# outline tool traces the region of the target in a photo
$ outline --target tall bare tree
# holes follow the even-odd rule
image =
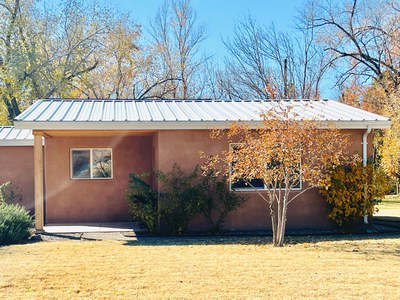
[[[158,11],[155,18],[150,24],[150,34],[154,42],[153,51],[158,55],[159,67],[158,81],[164,84],[159,86],[159,95],[153,90],[153,97],[164,97],[181,98],[185,99],[198,97],[202,90],[202,85],[197,84],[199,77],[199,71],[202,65],[208,59],[199,53],[201,43],[206,39],[205,27],[197,22],[196,14],[193,10],[189,0],[176,0],[172,1],[165,1]]]
[[[372,79],[381,84],[388,93],[400,86],[400,47],[399,43],[400,29],[398,22],[400,18],[400,4],[398,0],[346,0],[340,1],[326,0],[320,1],[312,0],[307,3],[307,11],[313,10],[313,14],[307,13],[302,17],[309,20],[309,25],[317,31],[318,39],[328,53],[332,55],[331,61],[338,71],[338,84],[344,83],[351,77],[357,76],[361,78],[361,83],[370,81]]]
[[[230,98],[259,98],[264,99],[277,98],[310,98],[319,97],[320,81],[327,67],[326,58],[322,55],[322,51],[315,43],[315,36],[313,31],[304,26],[299,26],[299,32],[291,34],[280,32],[273,25],[267,26],[260,25],[251,17],[249,16],[240,20],[235,27],[233,38],[223,41],[230,55],[226,60],[226,72],[223,86]]]

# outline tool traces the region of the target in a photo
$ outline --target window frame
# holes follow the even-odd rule
[[[264,183],[262,188],[253,187],[249,186],[250,187],[233,188],[234,183],[232,181],[232,171],[233,165],[232,167],[232,162],[230,162],[229,175],[229,187],[230,191],[236,192],[240,192],[259,191],[265,191],[267,190],[267,186]],[[303,183],[301,179],[301,171],[300,174],[300,182],[299,187],[294,188],[290,189],[294,191],[299,191],[303,189]],[[229,143],[229,150],[235,145],[243,145],[243,143]],[[280,188],[276,190],[284,190],[284,188]],[[300,167],[301,165],[301,160],[300,162]]]
[[[92,148],[70,148],[70,179],[73,180],[108,180],[113,179],[114,172],[113,167],[113,149],[111,148],[107,148],[103,147],[103,148],[99,147],[96,147]],[[109,177],[93,177],[93,151],[95,150],[106,150],[110,151],[111,157],[111,176]],[[82,178],[76,177],[73,176],[73,151],[89,151],[89,169],[90,177],[86,178]]]

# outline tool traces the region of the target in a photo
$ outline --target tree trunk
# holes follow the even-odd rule
[[[281,195],[281,191],[279,191],[279,194],[277,204],[276,222],[277,226],[276,230],[274,246],[278,246],[279,244],[280,239],[281,225],[282,225],[280,221],[281,220],[282,210]]]
[[[280,217],[282,217],[277,221],[280,223],[279,242],[277,246],[282,247],[283,247],[284,243],[285,233],[286,225],[287,207],[287,201],[285,197],[282,209],[282,213]]]
[[[11,102],[11,103],[13,110],[14,114],[14,118],[20,114],[21,114],[21,111],[18,105],[18,103],[15,97],[12,97]]]
[[[13,98],[12,96],[11,102],[8,98],[7,100],[7,96],[3,96],[3,102],[6,106],[8,114],[7,118],[11,122],[9,123],[13,123],[14,118],[20,114],[21,112],[18,105],[17,101],[14,96]]]
[[[272,208],[272,204],[270,207],[271,211],[271,218],[273,234],[273,245],[276,247],[283,247],[284,243],[286,225],[287,211],[287,198],[285,195],[283,200],[279,197],[280,198],[277,202],[278,209],[277,210]]]
[[[13,118],[14,118],[13,115],[14,114],[12,106],[9,100],[4,96],[1,98],[3,98],[3,102],[6,106],[8,114],[7,116],[8,120],[12,122]]]
[[[277,246],[277,223],[278,219],[276,215],[276,210],[272,207],[272,203],[270,206],[270,211],[271,221],[273,237],[273,245],[276,246]]]

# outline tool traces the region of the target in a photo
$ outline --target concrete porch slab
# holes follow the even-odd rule
[[[89,223],[75,223],[53,224],[46,224],[44,227],[44,232],[49,233],[55,234],[70,233],[90,233],[105,232],[103,233],[112,232],[141,232],[145,231],[135,222],[93,222]]]

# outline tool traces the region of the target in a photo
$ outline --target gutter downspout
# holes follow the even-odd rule
[[[368,156],[367,152],[368,140],[368,135],[371,133],[372,129],[370,126],[367,126],[367,130],[364,132],[362,141],[363,155],[363,167],[366,167],[367,165]],[[364,224],[368,224],[368,215],[369,214],[365,213],[364,218]]]

